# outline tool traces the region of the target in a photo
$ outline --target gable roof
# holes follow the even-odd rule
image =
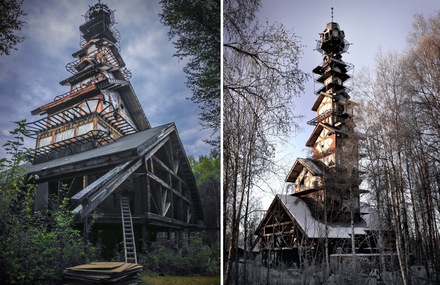
[[[310,158],[297,158],[294,164],[286,177],[285,182],[295,182],[299,174],[300,174],[304,167],[314,175],[312,176],[322,176],[326,174],[326,172],[327,166],[319,160],[315,160]]]
[[[41,163],[33,165],[30,163],[23,165],[27,174],[34,174],[41,181],[75,172],[83,172],[98,168],[114,168],[100,178],[103,181],[99,181],[88,189],[93,192],[100,191],[102,185],[107,184],[114,180],[119,178],[125,180],[129,174],[136,170],[145,158],[153,156],[167,141],[171,141],[178,157],[184,178],[192,197],[193,205],[199,219],[203,219],[203,211],[200,196],[196,184],[195,178],[190,165],[186,154],[174,123],[170,123],[133,134],[125,136],[116,141],[91,150]]]
[[[276,203],[281,203],[282,207],[291,218],[297,223],[308,238],[325,238],[326,227],[324,223],[315,219],[305,201],[299,197],[277,194],[269,207],[268,211],[258,226],[256,234],[270,216],[270,209],[273,208]],[[368,205],[364,203],[361,203],[361,213],[365,213],[361,221],[355,223],[354,228],[355,235],[363,235],[367,234],[367,231],[375,229],[376,219],[375,211]],[[351,237],[352,229],[349,223],[334,223],[328,222],[327,225],[328,238],[339,238],[347,239]]]
[[[136,94],[129,80],[111,79],[106,78],[82,89],[75,89],[64,94],[58,96],[52,101],[41,106],[36,109],[31,111],[31,115],[42,115],[55,112],[68,107],[76,104],[87,98],[91,98],[104,90],[113,88],[119,92],[124,103],[124,105],[131,117],[137,129],[141,131],[151,128],[151,126],[147,118]]]
[[[46,177],[49,175],[56,175],[57,173],[74,172],[77,165],[80,166],[81,170],[94,167],[117,164],[118,160],[123,161],[143,155],[143,152],[157,140],[176,130],[174,123],[170,123],[130,135],[124,136],[116,141],[99,147],[94,149],[68,156],[33,165],[29,163],[23,166],[27,169],[27,173],[33,173]]]
[[[305,146],[312,147],[318,138],[324,128],[328,130],[331,133],[338,133],[347,134],[346,132],[336,127],[334,127],[326,123],[320,122],[315,128],[312,133],[309,139],[307,141]]]

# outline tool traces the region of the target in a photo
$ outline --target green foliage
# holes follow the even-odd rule
[[[215,183],[220,183],[220,156],[218,151],[212,150],[209,156],[201,155],[198,161],[193,158],[194,157],[189,157],[190,164],[196,179],[198,186],[201,187],[208,184]]]
[[[177,51],[175,55],[178,59],[187,59],[187,64],[184,69],[187,76],[187,86],[192,90],[193,94],[191,100],[199,105],[201,109],[200,118],[204,123],[206,127],[213,129],[214,134],[220,129],[220,16],[220,0],[206,1],[200,1],[178,0],[174,1],[162,0],[161,3],[163,9],[160,15],[162,23],[170,27],[169,35],[170,39],[175,39],[174,44]],[[209,143],[219,146],[219,137]]]
[[[24,36],[19,36],[15,34],[16,31],[20,31],[25,22],[19,18],[26,15],[21,8],[24,0],[0,0],[0,55],[4,54],[9,55],[12,49],[17,49],[13,47],[24,40]]]
[[[19,284],[38,283],[45,284],[48,282],[55,282],[62,279],[63,270],[67,267],[87,262],[89,261],[88,256],[93,256],[95,249],[89,245],[84,245],[79,231],[75,230],[71,227],[73,219],[72,214],[61,208],[54,212],[50,218],[36,215],[31,219],[22,220],[22,223],[16,223],[4,240],[1,254],[4,261],[6,281],[11,284]]]
[[[10,133],[14,136],[14,140],[10,141],[3,145],[7,153],[11,158],[1,158],[0,181],[0,213],[1,217],[0,226],[0,284],[46,284],[62,280],[63,268],[86,262],[96,254],[96,249],[89,244],[84,244],[81,234],[78,230],[73,229],[74,215],[67,208],[68,200],[66,199],[54,204],[54,208],[44,213],[34,212],[33,207],[36,188],[32,183],[33,177],[25,175],[25,171],[22,167],[26,155],[23,149],[23,135],[26,134],[25,121],[17,122],[18,128]]]
[[[220,284],[220,276],[206,277],[208,276],[152,276],[142,275],[140,279],[143,285],[166,285],[170,284],[177,285],[207,285]]]
[[[219,251],[220,253],[219,242],[212,246],[204,245],[201,238],[196,238],[191,241],[185,241],[182,247],[176,249],[174,243],[165,244],[159,243],[155,243],[148,246],[144,253],[139,256],[139,263],[150,273],[162,275],[180,276],[191,275],[206,275],[213,276],[219,274]]]
[[[205,242],[212,244],[219,241],[220,233],[220,197],[221,193],[220,188],[220,156],[218,151],[212,150],[209,156],[205,156],[203,155],[199,157],[198,161],[191,157],[189,157],[190,164],[196,179],[196,181],[200,195],[204,212],[204,224],[207,229],[205,233]]]

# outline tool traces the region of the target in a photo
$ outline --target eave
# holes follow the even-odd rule
[[[31,112],[32,115],[43,115],[49,113],[53,113],[54,108],[58,110],[68,107],[85,99],[82,95],[86,95],[86,94],[90,97],[95,95],[99,93],[95,85],[91,85],[72,93],[65,97],[58,100],[55,100],[44,105],[39,107]]]
[[[203,219],[203,211],[200,197],[193,172],[174,123],[164,125],[126,136],[114,142],[99,147],[95,149],[64,157],[33,165],[29,164],[24,165],[27,174],[32,174],[37,177],[38,183],[49,181],[52,179],[62,177],[74,177],[80,173],[91,172],[99,170],[107,170],[108,175],[103,176],[90,185],[90,187],[75,199],[79,200],[84,199],[88,199],[87,195],[101,191],[101,188],[105,186],[112,190],[119,182],[124,180],[146,160],[154,156],[158,150],[168,142],[172,144],[178,157],[179,167],[182,171],[184,179],[189,191],[193,202],[193,206],[199,220]],[[91,204],[84,213],[86,213],[94,209],[97,205]]]
[[[310,137],[307,141],[306,144],[306,146],[311,147],[313,147],[317,139],[321,133],[324,128],[328,130],[331,133],[341,133],[345,134],[347,133],[343,131],[338,128],[332,126],[328,124],[320,122],[315,128]]]
[[[324,92],[320,92],[317,99],[312,107],[311,111],[317,111],[317,110],[321,104],[321,103],[325,96],[326,97],[332,98],[332,95]]]
[[[323,176],[325,173],[325,168],[326,166],[324,165],[319,161],[308,158],[297,158],[297,159],[286,177],[285,182],[295,182],[298,176],[305,167],[313,176]]]

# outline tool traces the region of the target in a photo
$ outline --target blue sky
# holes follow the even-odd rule
[[[12,122],[25,119],[29,122],[41,118],[30,114],[31,111],[44,104],[52,101],[54,97],[70,90],[58,83],[71,75],[65,68],[66,64],[75,59],[70,55],[80,49],[80,35],[79,26],[85,22],[83,16],[91,5],[96,4],[97,0],[58,1],[60,0],[24,0],[23,10],[28,14],[23,19],[27,22],[20,33],[27,38],[8,56],[4,55],[0,57],[0,144],[3,145],[10,137],[9,132],[16,127]],[[157,1],[133,0],[124,1],[112,0],[104,0],[111,10],[115,10],[116,27],[121,35],[120,47],[123,59],[133,75],[130,81],[152,126],[175,122],[187,154],[197,157],[203,154],[209,154],[211,147],[202,141],[210,138],[211,130],[203,130],[198,119],[199,107],[186,98],[191,97],[191,92],[185,85],[186,77],[182,70],[185,63],[172,56],[175,50],[167,35],[168,28],[159,22],[160,6]],[[33,139],[26,139],[26,147],[35,147]],[[0,158],[6,154],[1,149]]]
[[[320,33],[324,31],[326,24],[331,21],[331,7],[333,7],[334,19],[345,33],[347,41],[352,43],[347,53],[343,54],[343,60],[354,65],[354,78],[348,85],[355,84],[356,73],[365,67],[374,68],[375,56],[380,49],[384,52],[391,51],[403,51],[407,45],[407,36],[412,30],[413,16],[417,13],[422,14],[427,18],[435,15],[440,8],[440,2],[436,0],[379,0],[359,1],[337,0],[307,0],[299,1],[263,0],[258,16],[260,22],[264,24],[266,20],[270,23],[278,22],[284,25],[286,29],[294,31],[300,38],[304,53],[300,62],[300,69],[312,75],[312,69],[322,63],[322,55],[314,50]],[[309,149],[305,145],[314,127],[306,124],[307,121],[315,117],[316,113],[310,110],[316,99],[314,92],[322,85],[314,83],[313,76],[306,84],[305,92],[294,100],[295,107],[291,112],[296,115],[303,115],[304,119],[300,123],[302,129],[301,133],[291,135],[289,139],[278,146],[277,160],[283,167],[284,171],[277,177],[273,176],[263,192],[255,194],[262,197],[263,209],[267,208],[272,200],[274,193],[286,193],[284,179],[297,157],[307,157]]]

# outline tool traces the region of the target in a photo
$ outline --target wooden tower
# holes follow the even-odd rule
[[[354,132],[353,113],[353,103],[348,94],[349,90],[344,84],[350,77],[347,73],[353,66],[342,60],[342,54],[348,50],[349,44],[345,39],[345,35],[337,23],[331,21],[320,35],[316,48],[323,56],[323,63],[312,70],[318,77],[315,81],[323,86],[316,92],[317,98],[312,108],[316,113],[316,117],[307,123],[316,127],[305,145],[312,148],[312,156],[306,159],[298,158],[286,178],[286,182],[294,182],[293,194],[300,197],[304,197],[315,211],[316,216],[321,219],[325,217],[331,221],[346,221],[350,219],[350,212],[354,210],[356,218],[359,218],[359,186],[357,138]]]
[[[51,199],[69,198],[70,209],[78,214],[78,222],[84,225],[84,233],[88,232],[87,226],[90,215],[95,212],[100,213],[94,227],[106,232],[101,238],[110,250],[123,240],[125,245],[126,262],[136,262],[136,244],[142,244],[159,236],[182,239],[183,233],[200,228],[203,218],[203,209],[194,176],[174,122],[152,128],[147,119],[130,82],[131,75],[120,54],[119,33],[115,28],[114,12],[106,5],[99,2],[89,8],[84,17],[86,22],[79,28],[81,35],[80,50],[73,53],[74,61],[67,64],[66,68],[72,75],[59,83],[70,88],[65,94],[56,96],[54,100],[32,111],[32,115],[45,115],[45,117],[27,124],[29,136],[36,139],[34,158],[25,166],[28,174],[33,174],[37,188],[35,210],[44,211],[49,208]]]
[[[37,163],[89,150],[116,140],[124,136],[148,129],[150,125],[145,115],[130,83],[131,72],[126,68],[118,47],[119,33],[114,26],[114,13],[105,4],[99,3],[91,7],[84,16],[86,22],[80,26],[81,36],[81,49],[71,55],[76,59],[65,67],[72,75],[59,83],[64,86],[69,86],[70,90],[66,93],[55,97],[53,101],[32,111],[32,115],[47,115],[46,117],[28,124],[27,127],[30,132],[30,136],[36,138],[34,163]]]
[[[340,256],[351,257],[355,248],[356,253],[368,253],[373,259],[378,257],[375,237],[373,233],[377,234],[378,228],[376,211],[365,203],[360,202],[360,181],[358,169],[358,137],[354,131],[353,110],[355,103],[350,100],[349,89],[344,84],[351,77],[347,74],[353,66],[342,60],[342,54],[348,50],[349,44],[345,39],[345,35],[337,23],[332,21],[326,25],[325,30],[321,33],[316,48],[323,56],[322,64],[313,69],[313,73],[318,75],[316,82],[323,85],[315,92],[317,97],[312,109],[317,115],[307,123],[316,127],[305,144],[312,149],[310,158],[297,158],[284,181],[293,184],[293,193],[276,195],[255,232],[256,238],[253,246],[259,245],[263,260],[268,261],[282,262],[286,264],[295,263],[299,266],[306,263],[324,261],[326,257],[336,254]]]

